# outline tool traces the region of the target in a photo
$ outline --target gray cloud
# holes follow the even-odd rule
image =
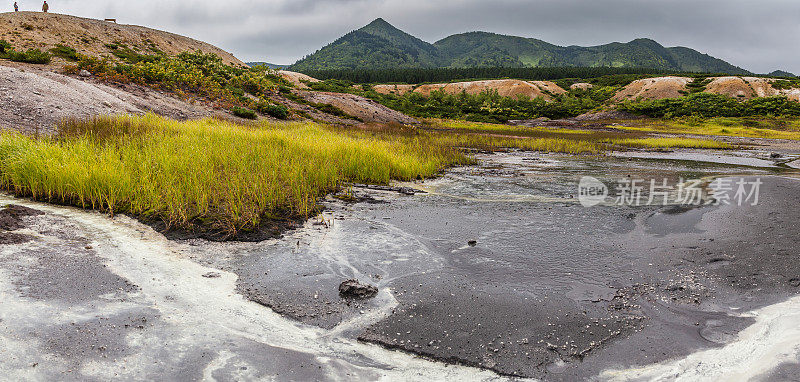
[[[652,38],[667,46],[687,46],[723,59],[752,71],[763,72],[782,69],[800,73],[800,24],[796,21],[800,13],[800,2],[793,0],[626,0],[464,0],[441,1],[421,0],[188,0],[182,1],[160,0],[115,1],[109,0],[49,0],[52,11],[96,18],[114,17],[125,23],[138,24],[166,30],[210,42],[232,52],[243,60],[264,60],[277,63],[290,63],[380,16],[400,28],[431,43],[450,34],[479,30],[537,38],[560,45],[594,45],[617,41],[628,41],[640,37]],[[42,3],[32,0],[21,0],[23,9],[38,9]]]

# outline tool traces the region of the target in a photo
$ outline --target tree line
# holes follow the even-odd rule
[[[669,74],[674,72],[647,68],[578,67],[551,67],[529,68],[499,67],[488,67],[484,68],[408,68],[386,69],[342,69],[320,70],[306,70],[302,73],[323,80],[334,79],[366,84],[389,83],[400,83],[415,84],[435,82],[450,82],[460,80],[473,80],[511,78],[525,80],[552,80],[568,78],[595,78],[604,76],[629,74],[644,75]]]

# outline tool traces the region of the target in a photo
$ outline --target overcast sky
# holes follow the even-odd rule
[[[795,0],[447,0],[133,0],[49,0],[52,12],[97,18],[116,18],[122,23],[143,25],[185,35],[209,42],[231,52],[244,61],[267,61],[279,64],[289,64],[378,17],[382,17],[397,27],[428,42],[433,42],[451,34],[480,30],[536,38],[560,45],[596,45],[615,41],[626,42],[639,37],[649,37],[667,46],[687,46],[755,72],[764,73],[781,68],[800,75],[800,1]],[[22,9],[41,9],[41,1],[19,0]]]

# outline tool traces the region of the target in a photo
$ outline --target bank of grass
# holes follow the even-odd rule
[[[732,149],[733,147],[729,144],[724,142],[712,140],[689,138],[652,137],[654,138],[624,138],[607,140],[611,144],[634,148],[657,149],[686,148],[711,149]]]
[[[431,177],[450,166],[473,163],[463,152],[463,148],[489,150],[515,149],[576,154],[596,154],[622,147],[647,148],[687,147],[724,148],[719,142],[685,138],[649,138],[643,133],[540,134],[535,136],[519,136],[519,130],[508,133],[488,125],[465,125],[464,129],[451,124],[449,129],[421,129],[400,125],[358,129],[324,126],[312,123],[283,123],[267,122],[238,125],[212,119],[183,122],[148,115],[140,117],[126,116],[64,121],[59,125],[55,136],[39,138],[8,132],[0,133],[0,188],[39,200],[135,216],[147,221],[163,222],[167,229],[214,231],[214,237],[227,238],[258,229],[266,221],[307,217],[318,212],[318,200],[349,182],[386,184],[393,180],[410,180]]]
[[[650,132],[715,136],[748,137],[753,138],[800,140],[800,118],[728,118],[721,117],[706,119],[687,118],[670,120],[648,120],[637,122],[628,127],[616,125],[613,128],[630,131]]]
[[[38,139],[8,132],[0,134],[0,186],[18,195],[29,196],[39,200],[137,216],[146,220],[162,220],[169,228],[190,229],[211,229],[226,236],[257,229],[264,220],[308,216],[317,212],[317,200],[347,182],[387,184],[391,179],[406,180],[433,176],[447,166],[470,162],[462,154],[425,137],[399,135],[386,140],[367,133],[342,134],[311,123],[278,124],[268,123],[246,127],[210,119],[187,122],[178,122],[149,115],[142,117],[99,118],[89,121],[68,121],[60,124],[57,137]]]
[[[556,129],[544,127],[513,126],[511,125],[464,121],[454,120],[431,119],[427,121],[436,127],[457,130],[488,132],[515,133],[523,134],[533,132],[557,133],[570,134],[589,134],[590,132],[586,130],[566,129]]]
[[[620,148],[657,149],[698,148],[703,149],[729,149],[733,147],[727,143],[709,139],[687,138],[652,137],[643,131],[619,132],[611,132],[561,128],[557,129],[542,127],[510,126],[506,125],[446,120],[430,120],[435,130],[446,130],[436,135],[438,140],[448,145],[493,150],[504,148],[514,148],[524,150],[554,152],[574,154],[596,154]]]
[[[493,151],[507,149],[516,149],[528,151],[535,151],[574,154],[598,154],[609,150],[609,144],[588,140],[545,137],[536,138],[506,137],[499,135],[471,134],[448,133],[430,133],[431,137],[439,144],[453,147]]]

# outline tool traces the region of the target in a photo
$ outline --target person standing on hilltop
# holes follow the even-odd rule
[[[19,10],[17,2],[14,2],[14,10],[15,12],[19,12]]]
[[[44,13],[47,13],[49,9],[49,4],[48,6],[47,1],[44,1],[43,5],[42,10]]]

